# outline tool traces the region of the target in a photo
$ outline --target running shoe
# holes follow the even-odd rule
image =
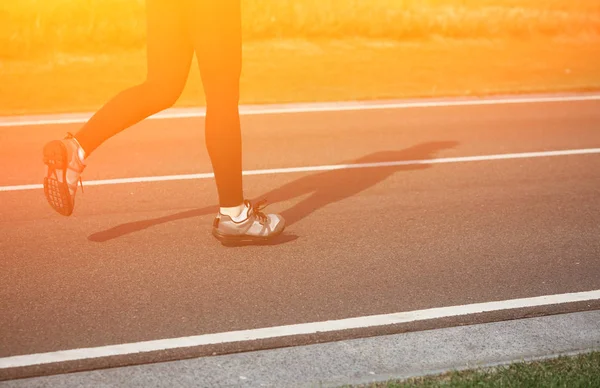
[[[46,144],[43,150],[43,160],[46,167],[46,176],[43,183],[45,197],[52,208],[60,214],[66,216],[70,216],[73,212],[78,184],[81,184],[83,190],[81,175],[86,166],[82,159],[84,154],[81,146],[70,132],[64,139],[52,141]]]
[[[264,214],[261,207],[266,201],[261,201],[255,204],[245,199],[244,204],[244,208],[240,216],[235,218],[219,213],[214,220],[212,232],[215,237],[225,245],[243,243],[265,243],[280,235],[283,231],[285,227],[285,220],[280,215],[274,214]]]

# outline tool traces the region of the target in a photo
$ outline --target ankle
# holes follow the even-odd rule
[[[87,156],[85,151],[84,149],[79,142],[75,137],[71,137],[71,140],[75,143],[76,147],[77,155],[81,163],[85,163],[85,160]]]
[[[242,213],[245,207],[243,203],[239,205],[234,207],[220,207],[220,210],[219,210],[222,215],[226,215],[232,218],[238,218]]]

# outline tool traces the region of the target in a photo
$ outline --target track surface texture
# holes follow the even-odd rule
[[[84,174],[84,193],[79,190],[73,215],[65,218],[53,212],[39,189],[0,192],[0,358],[56,351],[374,315],[600,289],[600,153],[591,154],[437,163],[416,163],[387,167],[351,168],[312,172],[287,172],[244,176],[245,194],[250,199],[268,199],[267,210],[281,212],[289,224],[283,235],[269,246],[222,247],[209,232],[218,205],[213,178],[85,186],[87,180],[207,173],[212,171],[204,143],[203,118],[147,120],[109,140],[90,157]],[[244,170],[281,169],[296,167],[389,162],[551,151],[600,148],[600,101],[499,105],[253,115],[243,117]],[[161,352],[71,363],[35,366],[19,370],[0,370],[0,376],[7,378],[194,357],[199,355],[261,349],[464,324],[599,308],[597,301],[523,311],[510,310],[468,318],[451,318],[380,329],[375,328],[254,342],[230,347]],[[47,141],[77,130],[79,124],[0,127],[0,186],[39,184],[44,176],[40,152]]]

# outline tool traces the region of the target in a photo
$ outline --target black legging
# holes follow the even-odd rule
[[[196,54],[206,98],[205,141],[215,175],[220,206],[231,207],[239,205],[243,202],[242,182],[242,151],[240,122],[238,109],[241,66],[241,9],[240,0],[146,0],[147,24],[147,78],[144,83],[121,92],[101,108],[75,135],[88,156],[107,139],[153,114],[172,106],[179,97],[186,83],[194,51]]]

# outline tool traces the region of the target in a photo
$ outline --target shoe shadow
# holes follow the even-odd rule
[[[355,167],[351,166],[334,170],[330,170],[300,178],[262,195],[271,204],[293,199],[300,196],[311,194],[310,196],[280,214],[285,218],[287,227],[305,218],[312,213],[330,204],[355,195],[381,182],[396,172],[425,169],[432,166],[425,161],[434,157],[437,152],[455,147],[459,143],[454,141],[438,141],[424,143],[402,150],[383,151],[370,154],[358,159],[346,163],[350,165],[360,165]],[[190,210],[162,217],[121,224],[109,229],[92,234],[87,238],[94,242],[104,242],[158,225],[179,220],[218,213],[218,205]],[[263,245],[276,245],[295,240],[298,237],[284,233],[276,239]],[[383,166],[378,164],[387,162],[407,162],[406,164]],[[378,165],[368,168],[371,163]]]

